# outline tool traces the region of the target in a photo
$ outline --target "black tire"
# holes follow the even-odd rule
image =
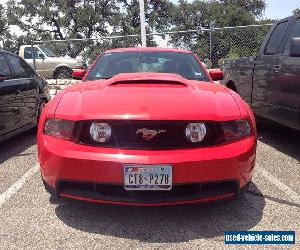
[[[54,79],[68,79],[72,78],[72,71],[70,69],[66,68],[61,68],[57,70],[54,75]]]

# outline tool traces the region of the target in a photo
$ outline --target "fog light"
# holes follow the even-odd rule
[[[93,122],[90,127],[90,134],[93,140],[97,142],[104,143],[108,142],[111,136],[111,127],[106,123]]]
[[[186,136],[189,141],[193,143],[197,143],[203,141],[204,138],[206,134],[206,127],[204,123],[190,123],[186,128]]]

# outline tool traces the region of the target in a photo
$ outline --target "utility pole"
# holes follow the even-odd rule
[[[145,17],[145,13],[144,0],[139,0],[140,16],[141,35],[142,47],[146,47],[147,46],[146,41],[146,34]]]

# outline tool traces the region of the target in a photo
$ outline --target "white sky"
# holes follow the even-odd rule
[[[300,8],[300,0],[266,0],[267,7],[266,8],[264,17],[268,18],[277,19],[281,19],[289,16],[292,15],[292,11],[296,9],[296,8]]]
[[[263,16],[263,18],[276,19],[281,19],[292,15],[292,11],[296,9],[296,8],[300,8],[300,0],[265,0],[267,6],[266,7],[265,12]],[[171,0],[172,2],[176,3],[179,1],[177,0]],[[192,0],[188,0],[188,2],[192,2]]]

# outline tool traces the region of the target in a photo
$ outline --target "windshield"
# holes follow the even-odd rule
[[[40,48],[39,46],[40,50],[42,50],[47,57],[57,57],[57,55],[50,49],[46,47],[40,46]]]
[[[91,69],[85,80],[108,79],[120,73],[150,72],[165,73],[174,73],[180,75],[185,78],[190,80],[209,81],[208,77],[202,67],[198,62],[193,54],[174,52],[115,52],[111,53],[106,53],[99,57]]]

